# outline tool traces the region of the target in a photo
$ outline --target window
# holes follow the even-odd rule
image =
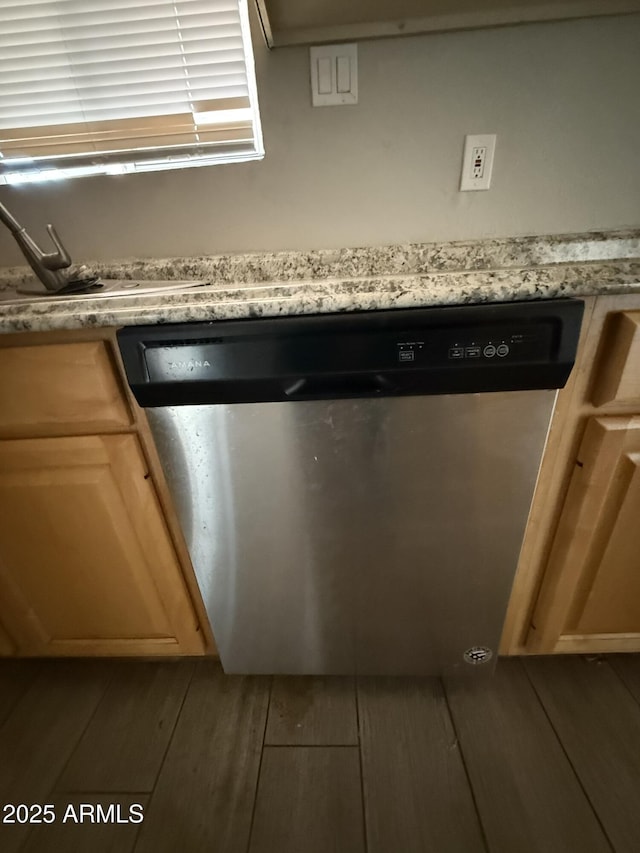
[[[0,184],[97,174],[117,174],[262,158],[263,150],[246,0],[0,0]]]

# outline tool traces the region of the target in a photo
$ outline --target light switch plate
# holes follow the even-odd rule
[[[310,48],[310,63],[312,100],[313,106],[349,105],[358,103],[357,44],[351,44],[324,45]]]

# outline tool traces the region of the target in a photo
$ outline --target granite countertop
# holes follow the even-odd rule
[[[515,301],[571,296],[640,292],[640,229],[631,230],[444,243],[409,244],[368,248],[208,256],[202,257],[101,262],[88,265],[104,278],[135,279],[196,279],[210,283],[206,286],[172,293],[108,297],[46,297],[11,305],[16,287],[32,278],[28,267],[0,268],[0,332],[30,331],[228,319],[444,305]]]

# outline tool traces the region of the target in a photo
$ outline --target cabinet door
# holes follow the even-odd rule
[[[137,438],[132,434],[0,441],[0,618],[17,644],[19,654],[46,655],[127,655],[202,653],[202,644],[196,619]]]
[[[588,423],[550,557],[548,568],[534,616],[529,645],[532,651],[605,651],[609,649],[640,649],[640,416],[592,418]]]

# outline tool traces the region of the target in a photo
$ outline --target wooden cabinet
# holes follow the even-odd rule
[[[197,610],[186,577],[184,553],[180,554],[155,483],[162,478],[144,446],[143,413],[135,411],[121,384],[114,353],[106,340],[0,349],[0,654],[40,655],[158,655],[201,654],[206,650]]]
[[[640,310],[637,311],[617,312],[613,314],[604,332],[600,349],[600,356],[596,367],[592,395],[592,402],[596,407],[611,403],[636,405],[640,412]]]
[[[538,653],[640,651],[640,295],[601,297],[589,302],[578,356],[571,380],[560,394],[526,535],[501,651],[505,653]]]
[[[555,538],[547,570],[549,577],[541,592],[533,618],[537,634],[556,637],[555,651],[578,651],[591,649],[599,642],[604,649],[613,645],[618,649],[640,645],[640,415],[594,418],[588,422]]]
[[[12,603],[5,617],[20,651],[26,654],[81,654],[198,652],[201,646],[193,613],[136,437],[132,435],[115,435],[16,440],[0,442],[0,582],[4,600]]]
[[[66,435],[126,428],[133,422],[105,341],[89,341],[75,343],[9,347],[0,349],[0,437],[9,437],[21,435]]]

